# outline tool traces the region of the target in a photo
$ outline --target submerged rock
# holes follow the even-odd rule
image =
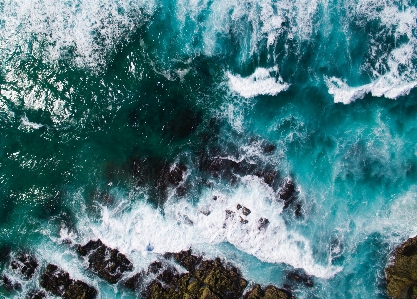
[[[42,299],[47,298],[45,292],[37,289],[35,289],[28,293],[27,298],[28,299]]]
[[[294,297],[289,291],[282,289],[276,288],[275,286],[271,285],[266,286],[263,290],[260,286],[261,285],[256,284],[252,289],[243,296],[243,299],[294,299]]]
[[[49,264],[46,269],[41,278],[40,285],[46,290],[57,296],[59,296],[65,299],[91,299],[95,298],[97,293],[96,289],[79,280],[75,280],[71,279],[68,273],[59,268],[55,265]]]
[[[124,272],[133,270],[133,266],[131,262],[127,259],[125,255],[121,253],[116,249],[112,249],[103,244],[99,238],[97,241],[89,241],[86,245],[78,247],[77,251],[80,256],[87,256],[89,263],[89,268],[95,272],[100,277],[113,284],[118,282],[121,278]]]
[[[314,284],[313,281],[312,277],[306,274],[304,271],[300,270],[290,271],[286,276],[287,280],[289,280],[297,283],[301,283],[305,285],[307,287],[313,287]]]
[[[14,281],[10,278],[8,276],[4,275],[2,279],[3,287],[9,292],[15,291],[21,289],[21,285],[19,282],[15,281]]]
[[[416,237],[410,238],[395,250],[393,263],[385,269],[387,281],[387,295],[396,299],[412,299],[417,298],[417,235]]]
[[[20,253],[11,261],[10,266],[14,271],[19,273],[19,275],[26,279],[30,279],[33,275],[38,266],[38,263],[34,257],[26,253]]]

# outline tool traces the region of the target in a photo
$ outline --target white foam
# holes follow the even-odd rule
[[[243,184],[232,192],[216,189],[206,191],[195,206],[185,201],[167,203],[163,214],[143,202],[130,206],[127,200],[122,200],[118,207],[112,209],[101,205],[101,218],[99,223],[91,223],[82,216],[78,229],[89,238],[99,238],[110,247],[116,247],[122,252],[128,255],[134,252],[140,252],[145,256],[150,253],[148,248],[152,248],[152,252],[161,254],[168,252],[184,250],[194,246],[198,247],[226,242],[233,244],[238,249],[255,256],[261,260],[273,263],[286,263],[296,268],[303,268],[311,275],[326,278],[331,277],[342,269],[331,266],[330,256],[328,265],[320,265],[315,262],[309,240],[296,232],[288,230],[284,221],[280,215],[283,207],[281,203],[275,201],[274,191],[257,177],[248,176],[243,178]],[[267,229],[258,229],[258,221],[261,217],[269,219],[270,223]],[[248,216],[243,215],[242,210],[237,210],[238,203],[252,210]],[[241,224],[241,218],[248,220],[247,224]],[[217,195],[217,200],[213,200],[213,195]],[[231,210],[230,216],[225,212]]]
[[[341,80],[341,79],[333,77],[329,78],[325,78],[326,86],[327,84],[329,94],[334,95],[334,102],[348,104],[357,100],[365,97],[365,95],[369,93],[376,97],[381,97],[383,96],[390,99],[396,99],[401,96],[408,95],[413,88],[417,86],[417,79],[410,82],[404,81],[400,78],[396,78],[392,73],[385,75],[372,82],[358,87],[351,87]]]
[[[244,78],[239,75],[232,75],[229,71],[227,74],[229,81],[229,85],[230,89],[236,92],[242,96],[246,98],[250,98],[259,95],[276,95],[281,92],[287,90],[290,84],[283,82],[281,77],[275,78],[271,73],[278,73],[278,68],[276,67],[267,69],[265,68],[257,68],[253,74],[248,77]]]
[[[43,124],[33,123],[35,122],[30,122],[26,116],[26,115],[22,117],[21,118],[23,127],[24,126],[29,127],[34,129],[38,129],[44,126]]]
[[[355,12],[356,14],[366,16],[368,21],[375,20],[379,20],[385,26],[391,29],[390,32],[396,39],[407,37],[407,41],[399,44],[398,46],[389,52],[381,51],[381,41],[373,39],[370,44],[370,48],[369,52],[370,58],[362,68],[372,72],[373,79],[369,84],[365,84],[357,87],[352,87],[340,79],[334,77],[330,78],[324,77],[330,94],[334,96],[334,102],[348,104],[358,99],[362,99],[365,95],[369,93],[376,97],[385,97],[391,99],[396,99],[402,96],[409,94],[411,90],[417,86],[417,66],[415,63],[417,57],[416,53],[417,39],[413,32],[417,29],[417,9],[414,7],[406,6],[399,8],[393,3],[366,1],[361,1]],[[387,34],[382,32],[379,34]]]

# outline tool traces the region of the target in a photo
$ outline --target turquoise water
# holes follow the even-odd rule
[[[73,277],[88,282],[99,290],[99,298],[136,298],[121,285],[111,286],[88,271],[84,262],[77,257],[74,246],[97,238],[126,254],[139,271],[163,253],[191,248],[210,257],[220,256],[240,267],[245,277],[253,282],[288,286],[298,298],[385,298],[384,268],[393,249],[405,239],[416,234],[417,124],[415,120],[417,109],[417,10],[415,1],[285,1],[207,1],[165,0],[145,1],[116,1],[0,0],[0,243],[3,274],[14,276],[7,266],[9,255],[21,251],[30,251],[44,268],[47,263],[57,263]],[[213,176],[204,166],[207,156],[249,163],[254,171],[236,171],[235,178],[227,171]],[[159,187],[161,170],[185,164],[186,170],[179,186]],[[296,186],[297,198],[287,207],[279,197],[279,182],[290,177]],[[16,292],[0,291],[3,298],[23,298],[38,285],[39,272],[31,281],[20,280],[22,288]],[[234,208],[240,203],[252,211],[245,226],[237,220],[225,220],[225,210]],[[314,287],[291,281],[286,274],[295,269],[311,275]],[[265,169],[276,173],[275,183],[269,185],[255,173]],[[263,216],[271,221],[266,231],[257,230],[257,220]],[[264,150],[266,144],[274,145],[272,152]]]

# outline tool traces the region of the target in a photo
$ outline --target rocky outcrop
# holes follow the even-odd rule
[[[64,271],[57,266],[50,263],[46,268],[46,269],[41,278],[40,285],[47,291],[57,296],[59,296],[65,299],[92,299],[96,297],[97,291],[92,287],[81,281],[71,279],[68,273]]]
[[[165,260],[156,261],[149,266],[146,273],[142,272],[137,274],[126,281],[130,283],[126,287],[133,286],[135,287],[130,289],[141,290],[142,298],[153,299],[231,299],[242,298],[243,293],[247,285],[247,281],[242,276],[237,268],[229,264],[224,263],[218,258],[211,260],[205,260],[200,256],[192,254],[191,250],[174,253],[166,253],[164,256]],[[243,298],[252,299],[293,299],[294,297],[288,291],[271,286],[267,286],[264,290],[257,284],[251,291],[247,292]],[[181,272],[172,266],[173,261],[188,272]],[[146,282],[145,276],[153,276],[154,278]]]
[[[417,298],[417,236],[409,239],[395,250],[394,255],[393,263],[385,269],[387,281],[387,295],[395,299],[413,299]]]
[[[177,253],[170,253],[165,256],[168,258],[172,258],[189,271],[188,273],[179,274],[174,268],[168,268],[163,271],[147,286],[142,295],[146,298],[152,299],[161,298],[173,299],[177,298],[224,299],[229,299],[240,298],[247,284],[246,280],[243,279],[237,268],[223,264],[219,259],[202,261],[202,258],[191,254],[190,250]]]
[[[260,285],[257,284],[248,292],[243,296],[243,299],[294,299],[294,297],[289,291],[282,289],[276,288],[276,287],[272,285],[266,286],[263,290]]]
[[[38,263],[34,257],[26,253],[20,253],[11,261],[10,266],[14,271],[19,273],[19,275],[26,279],[30,279],[33,275],[38,266]]]
[[[113,284],[118,282],[121,278],[124,272],[133,270],[133,266],[131,262],[121,253],[116,249],[112,249],[103,244],[99,238],[97,241],[89,241],[86,245],[82,246],[78,246],[77,251],[79,255],[83,257],[87,257],[89,264],[89,268],[94,272],[100,277]]]

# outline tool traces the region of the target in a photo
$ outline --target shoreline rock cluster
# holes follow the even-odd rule
[[[83,246],[77,245],[76,250],[79,256],[88,262],[88,269],[96,275],[111,284],[118,284],[118,287],[128,289],[146,299],[240,299],[295,299],[290,291],[270,285],[263,288],[257,284],[250,288],[247,280],[243,278],[238,268],[217,258],[213,259],[205,259],[201,256],[192,254],[192,249],[175,253],[167,252],[149,265],[148,269],[133,273],[133,265],[128,258],[117,250],[107,246],[99,240],[92,240]],[[41,289],[27,290],[26,299],[43,299],[48,298],[48,294],[67,299],[92,299],[97,298],[98,290],[94,287],[83,281],[71,278],[69,273],[54,264],[48,264],[44,267],[40,266],[38,261],[29,253],[13,255],[8,265],[8,270],[23,281],[27,281],[39,277]],[[7,272],[3,272],[3,288],[9,293],[22,291],[19,282],[7,276]]]
[[[385,270],[387,281],[387,295],[395,299],[413,299],[417,298],[417,235],[416,237],[410,238],[394,250],[394,254],[393,261]]]

